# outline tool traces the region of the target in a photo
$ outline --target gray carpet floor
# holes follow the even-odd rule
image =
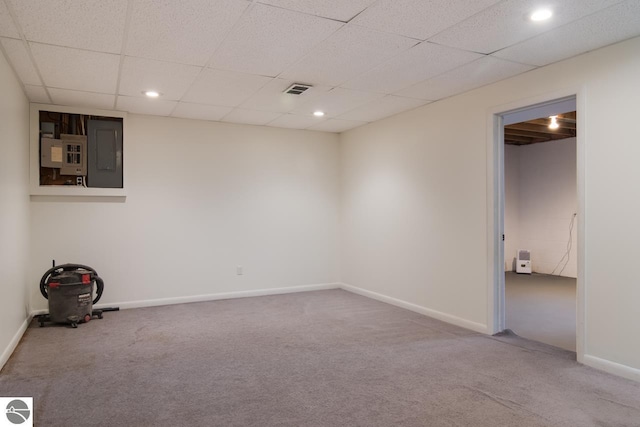
[[[519,274],[512,272],[506,272],[505,277],[506,327],[512,330],[519,336],[538,341],[572,351],[576,351],[576,278],[571,278],[540,274]]]
[[[0,396],[34,396],[36,426],[430,426],[518,426],[640,426],[640,384],[583,366],[575,362],[573,353],[511,335],[490,337],[446,324],[409,311],[340,290],[333,290],[127,310],[113,313],[75,329],[62,326],[39,327],[33,323],[0,375]]]

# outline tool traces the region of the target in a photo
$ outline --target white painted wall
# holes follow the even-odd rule
[[[531,250],[532,270],[538,273],[562,275],[568,277],[577,277],[577,219],[574,223],[571,235],[571,248],[568,259],[564,258],[567,250],[570,235],[569,231],[572,217],[577,211],[576,164],[576,138],[522,146],[505,145],[505,259],[508,267],[512,267],[518,248]]]
[[[74,262],[93,266],[105,281],[105,292],[101,303],[124,303],[236,292],[338,282],[338,138],[335,134],[136,115],[129,115],[125,139],[128,149],[125,165],[128,180],[126,201],[111,199],[35,198],[32,204],[32,281],[38,281],[54,259],[59,263]],[[32,300],[35,308],[46,308],[46,302],[34,286]],[[244,275],[235,275],[238,264],[244,266]]]
[[[2,151],[0,157],[0,270],[3,276],[0,285],[0,367],[4,364],[21,334],[19,332],[28,316],[28,289],[27,272],[29,229],[28,162],[28,133],[29,111],[28,102],[16,77],[1,52],[0,55],[0,146]]]
[[[639,184],[640,132],[636,127],[640,87],[640,38],[635,38],[419,108],[342,134],[342,218],[342,282],[405,301],[476,324],[486,325],[488,320],[489,259],[487,233],[491,218],[487,218],[487,137],[490,112],[501,106],[578,88],[585,90],[584,111],[578,111],[584,121],[585,188],[585,233],[586,252],[584,286],[586,305],[584,350],[590,364],[604,360],[608,366],[622,366],[640,373],[640,341],[633,339],[640,323],[640,288],[635,270],[624,266],[634,266],[640,233],[636,216],[640,209]]]
[[[525,247],[519,247],[520,243],[519,199],[520,187],[519,173],[520,155],[520,147],[509,145],[504,145],[504,162],[505,170],[504,189],[505,193],[504,202],[505,203],[504,216],[505,246],[504,244],[505,267],[505,271],[515,271],[514,259],[517,249],[528,249]]]

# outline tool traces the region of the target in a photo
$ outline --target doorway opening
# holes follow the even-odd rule
[[[489,189],[488,198],[489,220],[490,285],[489,300],[490,313],[488,321],[490,332],[497,333],[510,329],[520,336],[574,351],[579,362],[584,354],[584,296],[582,281],[584,252],[584,159],[581,96],[577,91],[566,95],[517,102],[491,111],[488,143]],[[517,264],[519,253],[525,262],[528,254],[530,263]],[[517,274],[518,265],[531,268],[531,274],[524,268]],[[556,130],[548,128],[552,121],[558,124]]]
[[[577,279],[576,242],[577,193],[576,184],[576,111],[561,112],[554,106],[553,111],[545,110],[545,116],[510,124],[509,115],[503,117],[504,133],[504,154],[505,306],[505,327],[519,336],[576,352],[576,283]]]

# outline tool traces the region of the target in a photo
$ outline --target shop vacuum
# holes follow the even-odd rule
[[[70,324],[72,328],[77,328],[78,324],[88,322],[94,317],[101,319],[104,312],[109,311],[118,311],[119,307],[110,307],[98,309],[93,309],[93,305],[100,301],[104,288],[104,282],[93,268],[79,264],[65,264],[57,266],[53,262],[54,266],[43,275],[40,284],[40,290],[42,294],[48,301],[49,313],[35,316],[41,327],[47,322]],[[96,289],[94,298],[94,284]]]

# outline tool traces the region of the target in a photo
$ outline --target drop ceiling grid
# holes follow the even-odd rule
[[[110,94],[115,94],[119,63],[119,55],[104,53],[30,42],[29,45],[36,64],[41,73],[46,86],[67,89]]]
[[[112,108],[115,102],[115,95],[111,95],[98,93],[82,92],[81,91],[53,88],[49,88],[49,93],[54,103],[58,105],[73,106],[89,108],[103,109],[107,110]]]
[[[30,41],[67,47],[111,53],[120,53],[127,5],[127,0],[84,0],[80,2],[68,1],[41,1],[7,0],[10,4],[14,14],[19,22],[25,38]]]
[[[3,1],[0,1],[0,37],[20,38],[20,36],[12,18],[8,9],[6,5]]]
[[[321,85],[315,85],[302,95],[295,95],[285,94],[284,91],[292,85],[295,81],[276,78],[269,82],[255,93],[248,99],[239,106],[243,108],[275,112],[286,113],[318,97],[332,89],[334,87]]]
[[[103,108],[116,108],[138,113],[338,132],[477,87],[640,34],[640,3],[636,0],[553,0],[557,15],[551,23],[535,26],[523,19],[535,4],[534,0],[429,0],[326,0],[186,0],[179,2],[144,0],[89,0],[76,4],[68,0],[49,0],[39,7],[28,1],[0,0],[0,47],[24,85],[25,92],[32,102]],[[281,92],[294,82],[312,84],[314,89],[301,96],[286,95]],[[143,97],[141,92],[154,86],[164,95],[161,99],[151,100]],[[316,108],[328,112],[324,119],[311,116]]]
[[[42,86],[42,82],[25,46],[25,44],[22,40],[18,39],[1,38],[0,41],[9,61],[13,66],[20,80],[26,85]]]
[[[401,97],[393,95],[386,95],[385,97],[366,104],[344,113],[337,117],[339,119],[372,122],[383,118],[392,115],[427,104],[431,101],[428,101],[412,98]]]
[[[267,84],[272,79],[268,77],[208,68],[202,71],[199,76],[191,87],[183,97],[182,100],[188,102],[213,105],[236,107],[245,101],[257,91]]]
[[[423,42],[392,58],[386,62],[372,69],[341,85],[346,88],[381,92],[389,94],[400,90],[480,58],[482,55],[475,53],[446,47],[427,42]]]
[[[628,0],[610,7],[599,13],[595,13],[527,40],[494,53],[493,56],[512,61],[542,66],[588,51],[603,47],[621,40],[640,35],[640,1],[634,0]]]
[[[176,117],[194,119],[219,121],[233,109],[232,107],[226,107],[211,105],[198,104],[182,102],[179,102],[170,116]]]
[[[418,43],[417,40],[347,24],[322,43],[309,54],[283,72],[279,77],[315,84],[323,84],[331,86],[338,86],[348,80],[380,64],[386,60],[411,47]]]
[[[177,100],[181,99],[200,73],[202,67],[153,60],[126,56],[120,71],[120,85],[118,94],[123,95],[143,97],[142,91],[152,89],[162,91],[163,99],[172,100]]]
[[[538,6],[538,0],[511,0],[504,1],[446,29],[428,40],[439,44],[480,53],[489,54],[517,43],[622,1],[623,0],[567,0],[553,2],[555,11],[553,19],[542,22],[534,22],[527,19],[527,15]]]
[[[360,14],[352,21],[354,24],[386,32],[401,35],[423,41],[445,29],[497,3],[502,0],[432,0],[428,1],[420,0],[380,0]]]
[[[324,0],[320,1],[316,0],[259,0],[259,3],[267,4],[312,15],[326,18],[343,22],[347,22],[360,13],[377,0],[351,0],[347,1],[341,0]]]
[[[427,100],[437,100],[451,96],[483,86],[533,69],[533,66],[526,65],[503,60],[489,56],[485,56],[477,60],[457,68],[453,70],[412,86],[396,93],[396,95],[417,98]]]
[[[126,55],[191,65],[204,66],[210,59],[213,53],[233,27],[250,3],[244,0],[197,0],[169,2],[159,2],[151,0],[137,0],[134,4],[131,21],[131,26],[125,50]]]
[[[315,46],[324,40],[344,25],[331,20],[273,7],[257,4],[243,16],[216,52],[209,67],[274,77],[278,75],[287,67],[310,51]]]

